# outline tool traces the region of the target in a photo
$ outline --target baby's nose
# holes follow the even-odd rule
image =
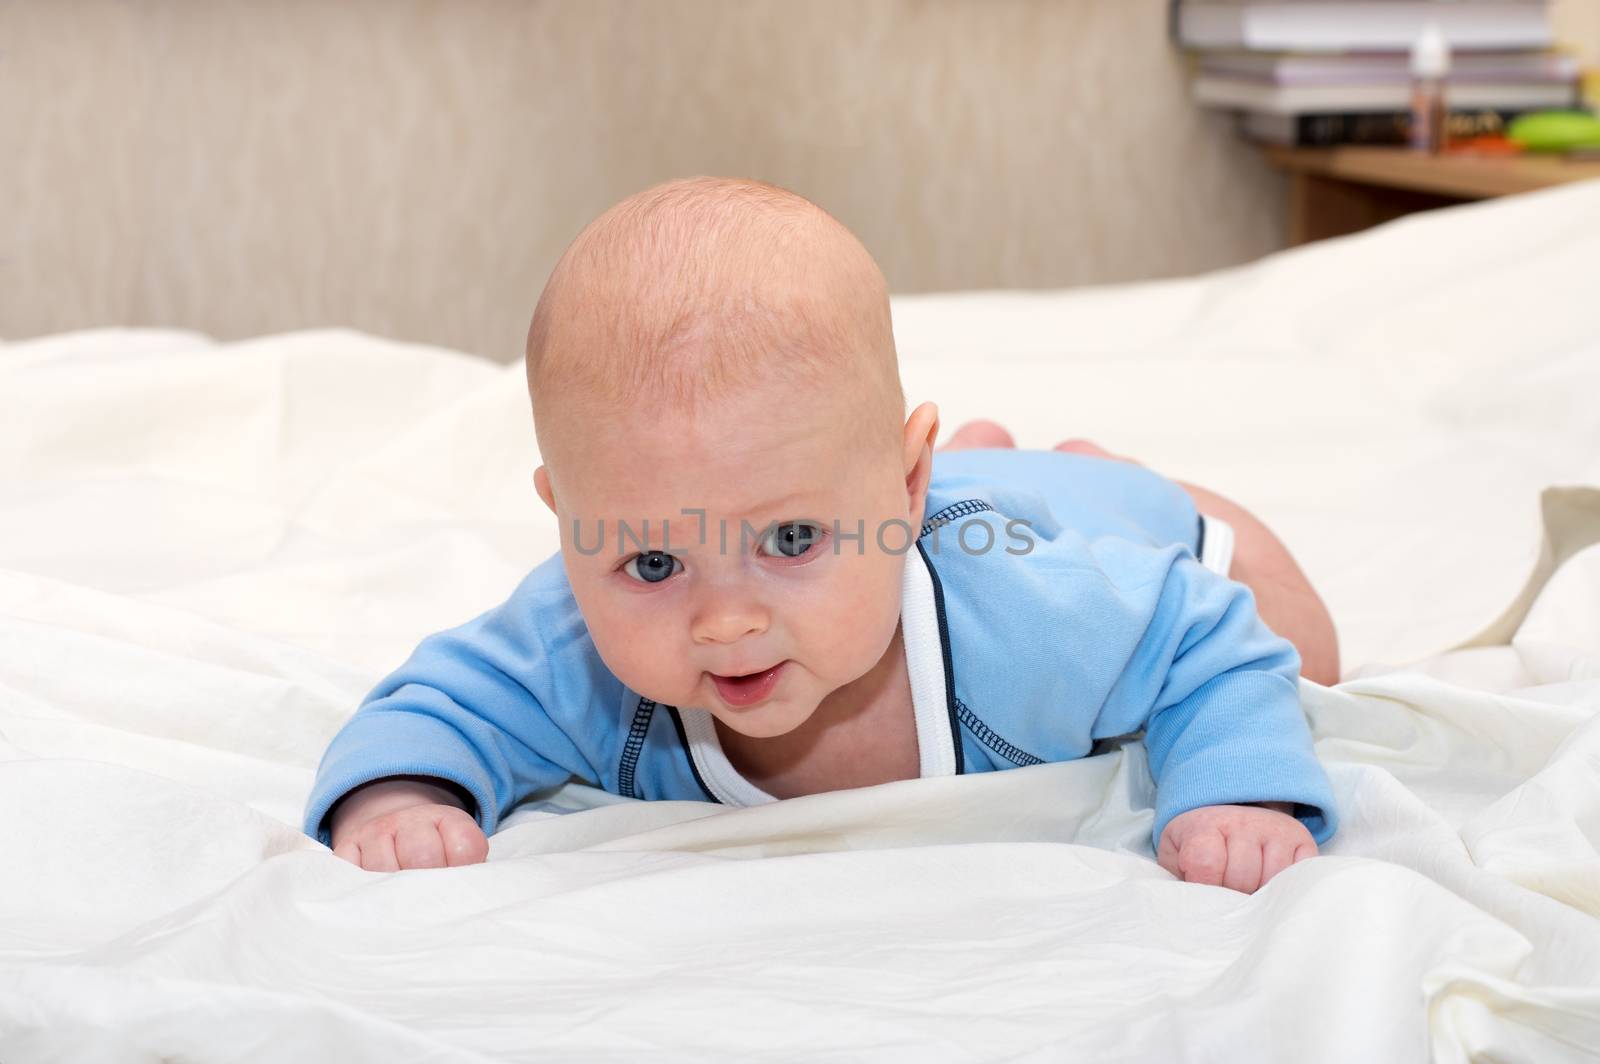
[[[692,624],[692,638],[697,645],[728,644],[750,635],[763,633],[768,625],[767,610],[747,596],[719,595],[707,601],[697,613]]]

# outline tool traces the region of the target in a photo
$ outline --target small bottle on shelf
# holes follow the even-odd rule
[[[1436,25],[1429,23],[1413,44],[1410,59],[1412,86],[1409,142],[1413,150],[1438,153],[1444,149],[1447,136],[1448,114],[1446,100],[1446,82],[1450,67],[1450,52],[1448,43]]]

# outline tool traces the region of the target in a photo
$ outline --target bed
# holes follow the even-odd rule
[[[493,838],[488,864],[386,875],[358,870],[299,832],[300,813],[321,750],[368,689],[424,636],[494,605],[557,541],[529,480],[537,460],[520,366],[335,329],[224,343],[184,331],[103,329],[0,343],[0,802],[6,872],[0,879],[0,1060],[404,1061],[961,1059],[1570,1061],[1600,1058],[1600,479],[1600,183],[1431,213],[1195,279],[1062,292],[981,292],[897,298],[894,309],[908,398],[940,402],[946,431],[971,416],[1001,419],[1026,447],[1081,436],[1242,501],[1282,535],[1331,605],[1343,642],[1345,682],[1304,688],[1304,704],[1343,810],[1338,837],[1253,896],[1177,882],[1149,858],[1150,780],[1138,743],[1084,761],[822,794],[752,809],[622,799],[576,783],[529,799]]]

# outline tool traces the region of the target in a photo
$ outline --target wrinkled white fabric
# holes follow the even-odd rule
[[[1585,294],[1600,236],[1600,188],[1581,187],[1429,216],[1196,280],[1060,294],[970,294],[900,300],[895,310],[910,398],[939,400],[949,427],[970,416],[998,417],[1028,446],[1083,435],[1239,499],[1280,531],[1335,607],[1350,677],[1334,690],[1306,686],[1306,708],[1342,805],[1343,829],[1321,857],[1288,870],[1255,896],[1177,883],[1148,858],[1149,780],[1138,745],[1079,762],[817,795],[753,809],[629,801],[573,784],[512,814],[483,866],[384,875],[345,865],[296,829],[321,748],[368,688],[423,636],[496,603],[556,539],[528,478],[537,463],[520,368],[335,330],[218,344],[191,333],[103,330],[0,345],[0,1040],[0,1060],[569,1060],[1062,1059],[1563,1061],[1600,1058],[1600,549],[1578,550],[1539,590],[1510,642],[1439,653],[1479,632],[1525,583],[1538,546],[1541,488],[1600,481],[1600,334]]]

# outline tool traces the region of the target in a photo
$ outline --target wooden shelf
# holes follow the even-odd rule
[[[1263,149],[1266,159],[1291,175],[1289,237],[1292,244],[1353,232],[1419,210],[1462,202],[1537,190],[1571,182],[1600,179],[1600,162],[1569,160],[1559,156],[1515,156],[1431,155],[1399,148],[1353,147],[1293,149],[1269,145]]]

